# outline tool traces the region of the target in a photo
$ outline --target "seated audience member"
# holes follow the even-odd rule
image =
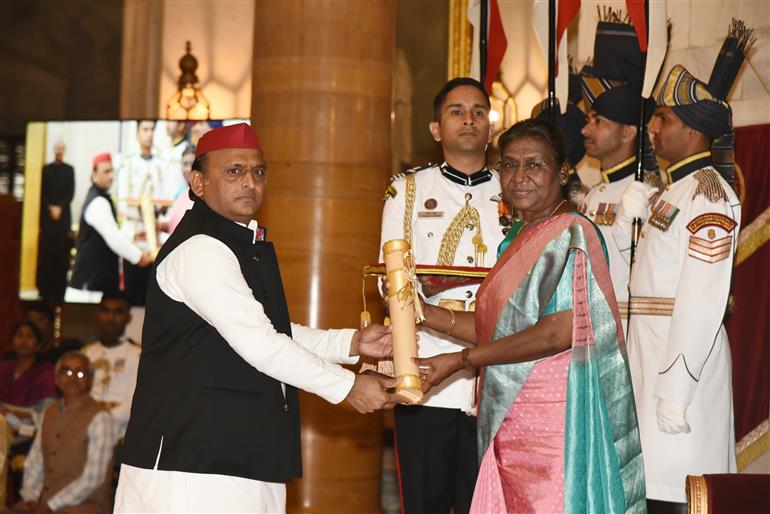
[[[45,400],[56,396],[53,364],[42,360],[39,352],[44,340],[43,334],[32,321],[27,320],[18,324],[13,334],[8,359],[0,361],[0,414],[4,417],[10,436],[7,459],[10,464],[9,491],[16,496],[21,485],[24,459],[30,448],[35,428],[35,418],[45,407]]]
[[[54,310],[47,304],[43,302],[29,302],[24,305],[25,312],[24,317],[35,325],[39,329],[42,334],[42,344],[40,352],[44,357],[46,353],[50,351],[57,345],[54,336],[54,323],[55,319]],[[55,363],[55,358],[51,363]]]
[[[124,336],[125,328],[131,319],[130,308],[127,298],[119,293],[105,293],[102,297],[97,314],[97,321],[99,328],[100,339],[86,346],[82,351],[89,359],[94,370],[94,378],[91,396],[104,404],[110,411],[113,418],[116,441],[123,437],[128,421],[134,391],[136,383],[140,351],[138,343]]]
[[[47,304],[43,302],[30,302],[24,304],[25,310],[25,319],[27,319],[37,326],[43,336],[41,349],[39,353],[42,360],[48,362],[53,366],[62,354],[68,351],[81,349],[83,342],[76,338],[56,338],[54,333],[55,315],[54,310]],[[4,359],[13,357],[13,352],[9,350]]]
[[[55,396],[53,365],[40,359],[40,352],[43,342],[43,334],[32,321],[26,320],[18,324],[14,330],[11,345],[13,355],[11,359],[0,361],[0,401],[4,405],[0,406],[0,411],[4,414],[11,412],[15,413],[14,407],[30,408],[35,406],[43,400]]]
[[[111,510],[109,477],[111,472],[110,462],[113,454],[113,433],[111,416],[104,406],[89,396],[94,372],[87,357],[81,352],[66,352],[56,365],[56,383],[62,393],[62,398],[49,406],[44,412],[40,426],[25,464],[23,486],[21,492],[22,500],[16,504],[15,510],[25,513],[60,511],[86,513],[105,513]]]

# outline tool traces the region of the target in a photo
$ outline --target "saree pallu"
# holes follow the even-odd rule
[[[475,513],[552,511],[577,512],[646,512],[644,475],[634,401],[621,324],[600,236],[593,223],[578,214],[562,214],[535,224],[520,233],[507,248],[479,290],[476,313],[476,334],[480,345],[497,340],[535,325],[558,296],[567,300],[573,313],[572,348],[540,361],[486,366],[481,382],[478,430],[480,469],[471,509]]]

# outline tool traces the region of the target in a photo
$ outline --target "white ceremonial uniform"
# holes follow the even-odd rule
[[[409,219],[406,224],[411,233],[412,247],[416,265],[438,265],[442,246],[446,251],[449,225],[462,213],[467,204],[478,213],[480,228],[472,221],[465,220],[453,258],[446,266],[491,267],[495,264],[497,248],[504,237],[499,221],[498,206],[501,189],[498,171],[483,170],[469,177],[450,168],[444,163],[395,176],[386,195],[381,232],[381,244],[393,239],[411,239],[405,232],[405,218]],[[474,406],[474,370],[463,370],[454,374],[424,397],[422,404],[428,406],[460,409],[467,412]],[[468,345],[455,338],[421,327],[419,331],[418,357],[428,357],[442,353],[460,351]],[[477,285],[450,289],[426,299],[429,304],[451,306],[455,310],[475,310]],[[411,214],[406,214],[408,195],[407,180],[414,180],[414,199]],[[481,234],[487,252],[479,254],[472,239]]]
[[[91,396],[97,400],[105,403],[109,409],[114,421],[115,441],[119,441],[124,436],[130,413],[131,404],[136,384],[139,361],[141,350],[139,345],[126,337],[121,337],[120,343],[113,347],[108,347],[97,341],[86,346],[83,351],[88,357],[95,372],[91,392]]]
[[[342,402],[352,388],[355,378],[355,373],[331,363],[356,364],[359,357],[349,357],[350,345],[355,329],[319,330],[295,324],[291,325],[293,339],[276,331],[260,304],[255,300],[242,272],[236,257],[226,245],[215,238],[201,234],[193,236],[177,247],[157,266],[156,276],[160,289],[173,300],[182,302],[217,329],[238,354],[262,373],[317,395],[334,404]],[[163,450],[161,440],[155,469],[145,469],[122,464],[114,511],[121,513],[150,512],[238,512],[285,513],[286,484],[266,482],[227,475],[160,470],[156,468]],[[216,273],[201,273],[201,269],[216,269]],[[258,226],[253,221],[249,226],[256,234]]]
[[[685,477],[689,474],[723,473],[735,471],[735,450],[733,422],[730,348],[722,320],[728,303],[734,254],[738,237],[740,217],[740,203],[733,190],[710,165],[710,152],[704,152],[671,167],[666,172],[675,179],[658,199],[641,235],[631,279],[631,318],[627,348],[635,393],[645,470],[647,498],[685,503]],[[659,399],[687,404],[686,419],[691,429],[690,433],[668,434],[658,429],[656,409]]]
[[[172,202],[173,198],[167,190],[168,185],[164,169],[166,166],[165,161],[156,155],[148,157],[137,154],[132,154],[126,158],[117,171],[116,184],[117,210],[118,220],[124,230],[133,238],[136,233],[144,229],[144,224],[140,209],[137,203],[146,192],[152,200]],[[141,241],[142,250],[147,250],[146,243]],[[165,239],[164,234],[159,234],[161,240]]]
[[[586,195],[580,207],[580,212],[590,219],[597,225],[605,240],[609,262],[609,268],[615,294],[620,311],[624,334],[627,334],[627,310],[630,264],[631,243],[630,239],[631,227],[627,226],[619,226],[616,222],[623,194],[630,183],[635,180],[634,173],[636,169],[636,157],[632,156],[613,167],[601,172],[602,182],[592,187]]]

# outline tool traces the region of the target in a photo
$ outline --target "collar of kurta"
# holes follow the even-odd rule
[[[238,242],[252,244],[256,241],[264,240],[264,235],[261,240],[258,233],[259,231],[237,222],[229,220],[223,217],[210,208],[202,199],[198,198],[189,213],[204,219],[206,223],[217,228],[222,234]],[[264,233],[264,227],[258,227],[262,229]]]
[[[485,165],[481,170],[469,175],[457,170],[445,162],[440,167],[442,175],[447,178],[447,179],[460,185],[471,186],[478,185],[490,181],[493,175]]]
[[[608,169],[601,172],[604,183],[611,183],[619,181],[633,174],[636,170],[636,156],[632,156],[627,159]]]
[[[668,175],[668,183],[671,184],[702,168],[709,166],[712,166],[712,156],[710,151],[705,151],[700,153],[695,154],[669,166],[666,170],[666,174]]]

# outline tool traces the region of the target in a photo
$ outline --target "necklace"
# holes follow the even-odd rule
[[[556,206],[554,209],[552,209],[548,215],[543,217],[544,218],[550,217],[553,216],[556,211],[563,205],[566,200],[562,199]],[[522,219],[522,227],[527,226],[529,222],[527,221]],[[543,218],[539,218],[537,219],[541,219]]]
[[[549,214],[548,217],[553,216],[556,211],[562,206],[565,201],[565,199],[562,199],[556,206]]]

